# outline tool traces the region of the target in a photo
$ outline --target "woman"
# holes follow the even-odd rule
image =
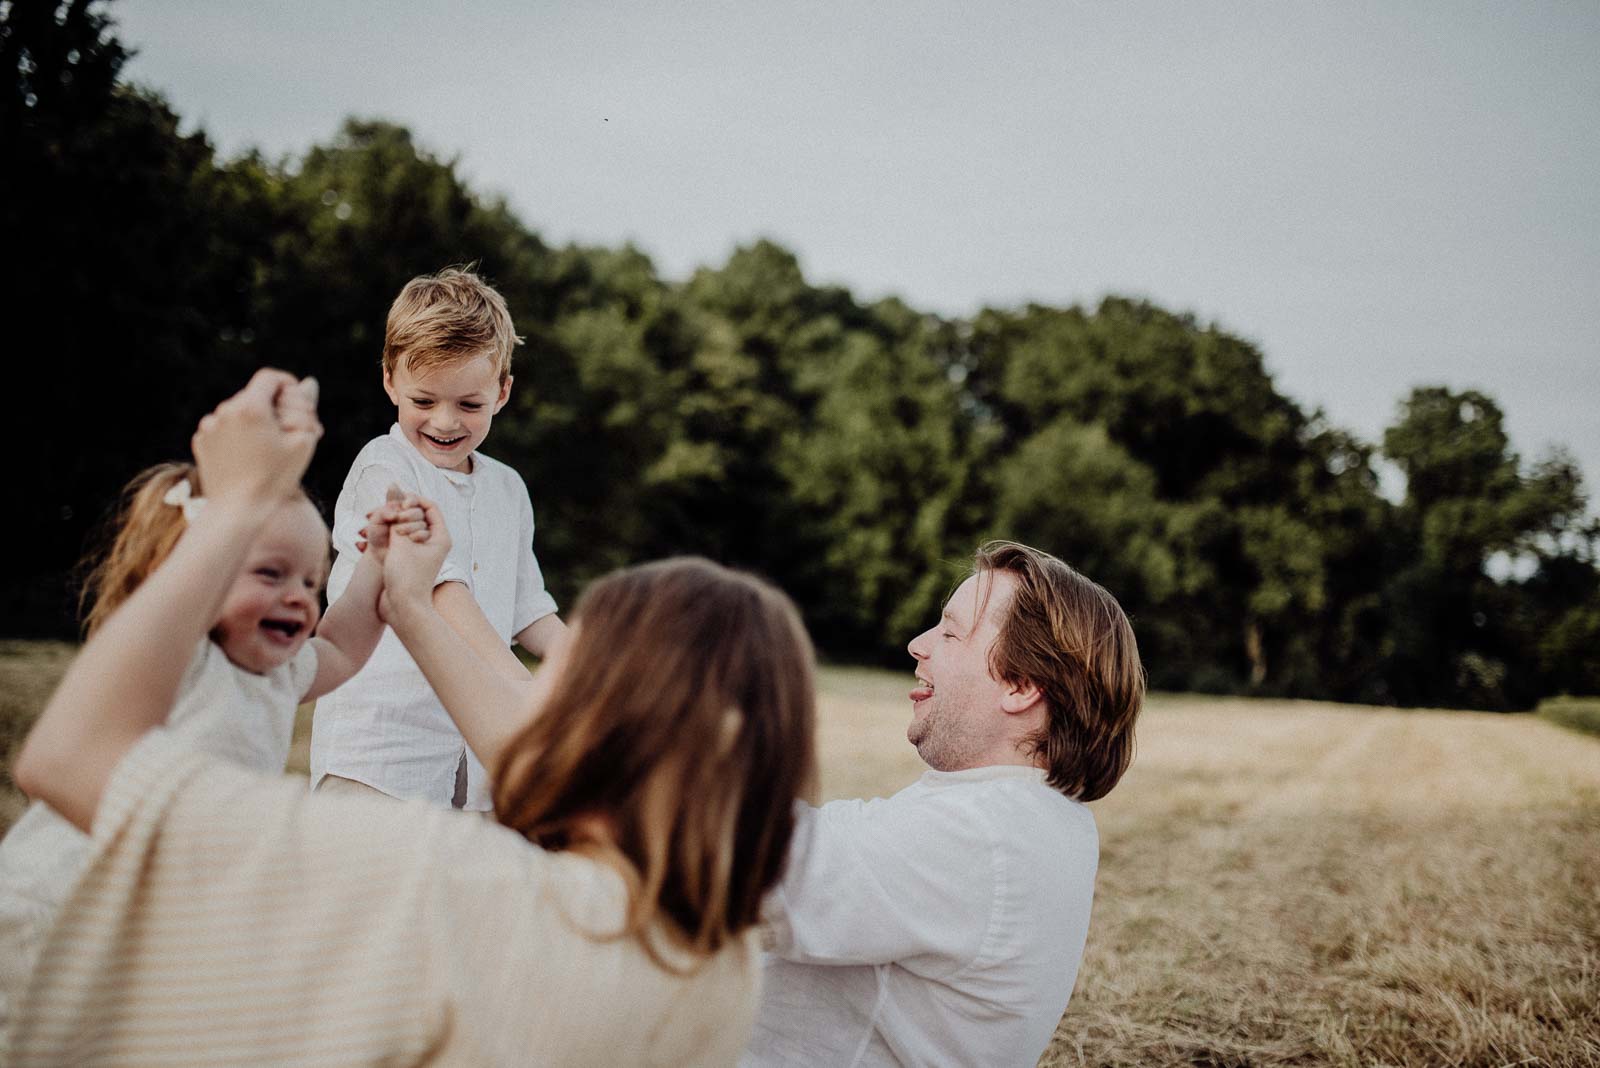
[[[670,562],[620,573],[598,583],[578,607],[574,634],[531,685],[497,677],[432,615],[428,596],[444,545],[438,530],[423,545],[397,535],[387,551],[385,610],[495,773],[499,827],[458,813],[377,799],[308,796],[301,785],[252,775],[177,748],[159,730],[183,666],[170,650],[194,646],[265,512],[296,487],[320,433],[313,404],[286,374],[265,372],[201,423],[193,445],[211,499],[170,558],[87,643],[31,733],[14,771],[20,784],[96,837],[97,853],[52,933],[12,1034],[11,1064],[260,1063],[511,1064],[732,1063],[749,1033],[757,979],[751,935],[761,895],[779,873],[791,828],[791,803],[810,781],[812,757],[811,651],[791,606],[775,589],[701,561]]]

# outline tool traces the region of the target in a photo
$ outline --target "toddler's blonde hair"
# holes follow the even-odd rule
[[[91,636],[115,610],[167,559],[187,526],[181,507],[165,503],[164,498],[179,482],[188,479],[192,496],[202,495],[197,468],[190,462],[161,463],[139,472],[124,489],[118,511],[112,523],[115,532],[102,556],[91,556],[78,603],[86,634]]]
[[[90,554],[79,567],[85,572],[79,599],[79,613],[86,636],[93,635],[122,603],[168,558],[188,525],[181,506],[165,503],[168,492],[187,479],[191,497],[203,496],[197,466],[190,462],[164,462],[142,470],[126,486],[108,530],[109,547]],[[302,489],[294,495],[305,499],[321,514],[316,501]]]

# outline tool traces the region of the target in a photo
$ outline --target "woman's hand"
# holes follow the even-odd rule
[[[32,728],[13,767],[14,780],[31,796],[44,800],[81,830],[89,831],[103,793],[118,763],[146,732],[167,719],[191,653],[204,639],[248,553],[264,514],[296,489],[322,431],[315,412],[315,388],[281,371],[262,370],[246,386],[202,420],[193,442],[203,488],[213,504],[186,530],[169,556],[111,615],[83,647]]]
[[[201,420],[191,442],[205,496],[210,499],[233,499],[251,502],[275,502],[296,492],[323,430],[316,414],[316,383],[309,378],[303,383],[286,372],[262,368],[240,392],[226,400]]]
[[[422,521],[397,523],[389,530],[388,547],[383,563],[385,589],[380,602],[380,615],[393,625],[392,612],[403,606],[431,606],[433,590],[441,567],[451,547],[450,537],[438,506],[430,500],[415,498],[416,506],[422,510]]]

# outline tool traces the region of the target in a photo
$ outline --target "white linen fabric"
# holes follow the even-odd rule
[[[1096,827],[1090,810],[1046,785],[1042,769],[996,766],[955,772],[932,771],[890,799],[835,801],[818,808],[802,805],[784,879],[764,907],[771,940],[755,1034],[741,1064],[746,1066],[1033,1065],[1046,1047],[1071,996],[1087,933],[1099,851]]]
[[[526,487],[515,470],[476,451],[470,474],[436,467],[417,451],[395,424],[387,435],[370,441],[354,460],[336,503],[332,538],[336,554],[328,585],[330,603],[342,595],[361,556],[356,547],[367,512],[381,505],[390,484],[438,503],[453,545],[436,581],[465,583],[494,630],[508,644],[532,622],[556,611],[533,551],[534,514]],[[312,788],[328,773],[365,783],[391,796],[450,806],[463,753],[468,763],[465,808],[482,812],[492,809],[487,774],[436,697],[422,673],[392,630],[386,630],[368,663],[343,686],[318,702],[313,722],[310,764]]]
[[[574,853],[550,853],[491,821],[421,803],[308,794],[300,785],[247,772],[154,736],[141,741],[124,757],[107,784],[94,819],[92,859],[53,929],[0,1061],[19,1068],[52,1066],[347,1065],[732,1065],[748,1037],[759,980],[753,930],[700,963],[673,949],[662,929],[651,933],[676,972],[657,967],[635,938],[610,938],[626,917],[627,887],[613,867]]]
[[[317,674],[317,655],[309,641],[289,662],[262,676],[233,665],[218,646],[208,640],[200,642],[182,677],[174,706],[162,731],[180,747],[208,753],[253,770],[282,773],[289,752],[296,707]],[[41,801],[32,803],[0,842],[0,1032],[4,1027],[33,970],[47,934],[90,858],[91,839]]]

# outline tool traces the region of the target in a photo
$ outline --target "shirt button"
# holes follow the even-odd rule
[[[474,562],[473,569],[475,571],[479,570],[479,564]]]

